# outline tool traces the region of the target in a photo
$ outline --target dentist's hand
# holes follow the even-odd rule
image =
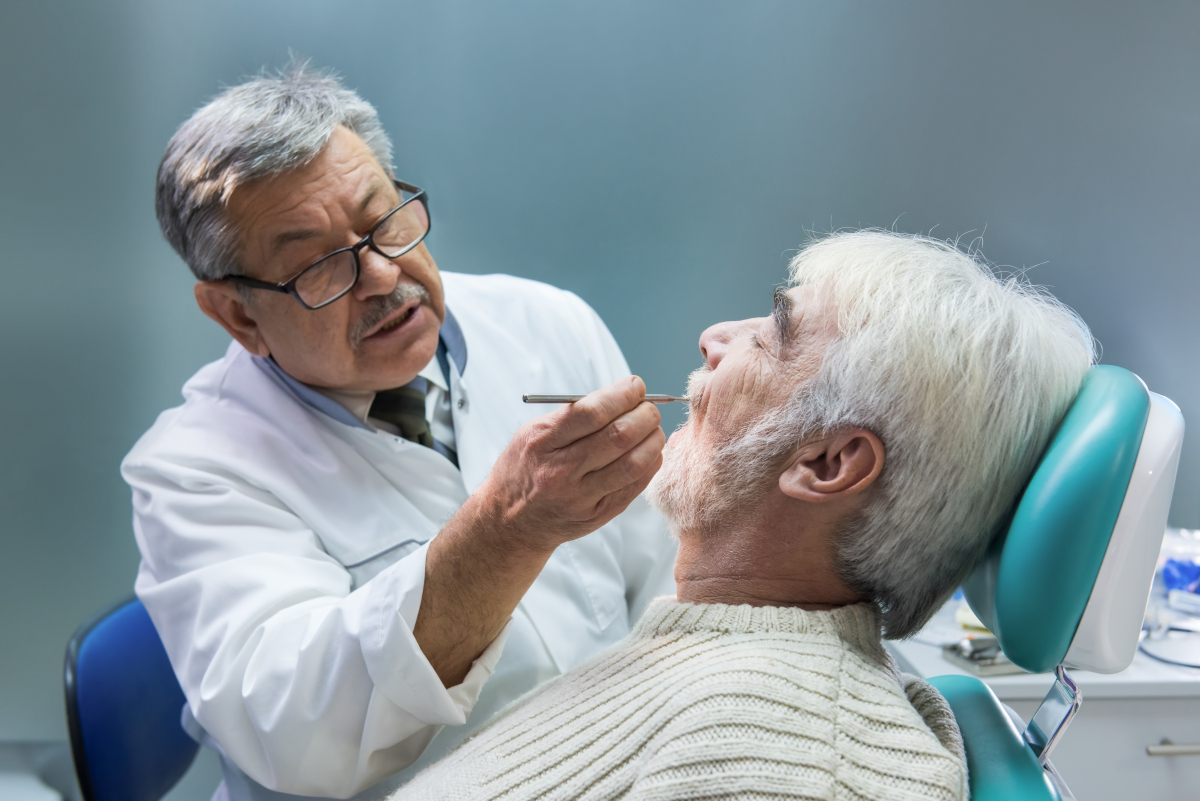
[[[660,427],[661,415],[654,405],[644,401],[645,385],[638,377],[626,378],[522,426],[498,459],[485,481],[428,546],[422,599],[413,633],[423,652],[447,688],[460,684],[474,661],[495,638],[558,545],[586,535],[613,519],[642,492],[660,467],[666,438]]]
[[[646,386],[637,376],[624,379],[521,426],[476,494],[510,546],[552,551],[559,544],[591,533],[618,515],[643,491],[662,464],[662,451],[666,441],[657,407],[643,400]]]

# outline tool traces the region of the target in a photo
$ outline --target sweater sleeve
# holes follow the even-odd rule
[[[961,762],[965,778],[967,769],[965,751],[960,731],[948,703],[934,687],[927,682],[911,674],[901,674],[906,696],[930,729],[946,749]]]

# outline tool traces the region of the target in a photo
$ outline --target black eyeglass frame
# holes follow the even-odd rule
[[[357,285],[361,272],[359,253],[364,247],[369,247],[381,256],[390,260],[399,258],[419,245],[427,237],[432,225],[432,218],[429,209],[428,196],[424,189],[393,179],[393,183],[398,189],[409,192],[412,196],[383,215],[367,234],[355,244],[327,253],[286,281],[278,283],[267,282],[241,275],[228,275],[216,280],[228,281],[252,288],[278,292],[291,295],[306,309],[315,311],[336,301],[348,293]],[[296,289],[296,284],[307,273],[334,257],[348,251],[352,255],[355,276],[348,286],[333,297],[315,306],[310,305],[303,300]],[[421,203],[424,208],[427,223],[424,233],[417,239],[398,252],[390,255],[384,252],[374,243],[375,232],[398,211],[414,201]]]

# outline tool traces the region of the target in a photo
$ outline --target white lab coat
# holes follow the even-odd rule
[[[521,403],[523,392],[586,393],[630,373],[617,345],[595,312],[572,293],[517,278],[443,274],[447,300],[467,344],[465,370],[451,369],[451,399],[460,470],[434,451],[389,434],[340,422],[305,402],[290,385],[235,343],[222,360],[203,367],[184,387],[185,404],[164,412],[128,455],[121,469],[133,492],[135,534],[143,557],[135,587],[162,637],[188,701],[184,723],[222,754],[228,791],[234,800],[279,798],[278,792],[328,797],[377,796],[453,746],[504,704],[621,638],[652,596],[672,593],[673,543],[660,516],[639,498],[624,514],[595,533],[559,547],[516,610],[509,625],[457,688],[444,688],[411,635],[423,586],[426,544],[483,480],[519,425],[548,409]]]

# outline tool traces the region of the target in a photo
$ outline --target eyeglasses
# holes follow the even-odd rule
[[[272,283],[238,275],[224,276],[221,280],[227,280],[248,287],[290,294],[305,308],[313,310],[329,305],[351,291],[357,283],[361,272],[359,252],[368,247],[388,259],[396,259],[413,249],[427,236],[431,225],[427,195],[423,189],[398,181],[393,181],[401,196],[401,203],[384,215],[366,235],[354,245],[336,250],[322,257],[288,280],[280,283]]]

